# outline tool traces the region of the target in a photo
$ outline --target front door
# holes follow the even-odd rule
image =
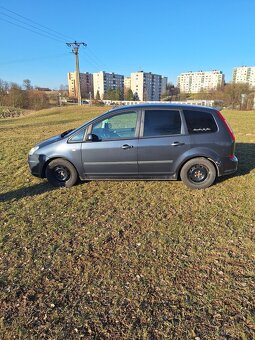
[[[82,161],[84,169],[84,177],[90,179],[100,179],[135,178],[138,176],[137,149],[138,144],[139,116],[138,112],[132,110],[110,114],[92,124],[91,133],[95,136],[94,141],[87,141],[82,144]]]

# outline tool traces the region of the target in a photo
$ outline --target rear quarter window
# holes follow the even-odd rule
[[[217,125],[213,116],[211,113],[205,111],[187,110],[183,110],[183,112],[186,122],[189,134],[190,133],[191,134],[210,133],[215,132],[218,130]]]

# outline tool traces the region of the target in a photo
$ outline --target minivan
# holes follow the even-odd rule
[[[237,170],[238,161],[234,153],[235,149],[235,137],[230,127],[220,112],[212,108],[187,105],[161,104],[140,104],[115,108],[97,117],[75,129],[66,131],[61,134],[41,142],[30,150],[28,159],[29,166],[32,174],[41,178],[46,178],[53,186],[71,187],[79,180],[176,180],[181,179],[189,188],[198,189],[203,189],[212,185],[217,177],[231,174]]]

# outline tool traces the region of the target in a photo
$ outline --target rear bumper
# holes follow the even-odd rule
[[[236,156],[232,156],[234,157],[224,157],[224,158],[220,160],[218,168],[219,172],[219,176],[222,176],[231,174],[236,172],[238,167],[238,160]]]

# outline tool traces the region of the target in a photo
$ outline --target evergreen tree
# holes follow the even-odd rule
[[[125,96],[125,100],[131,101],[134,100],[134,96],[133,91],[129,88],[126,93]]]
[[[97,91],[95,100],[96,98],[97,102],[99,100],[101,100],[100,94],[98,89]]]

